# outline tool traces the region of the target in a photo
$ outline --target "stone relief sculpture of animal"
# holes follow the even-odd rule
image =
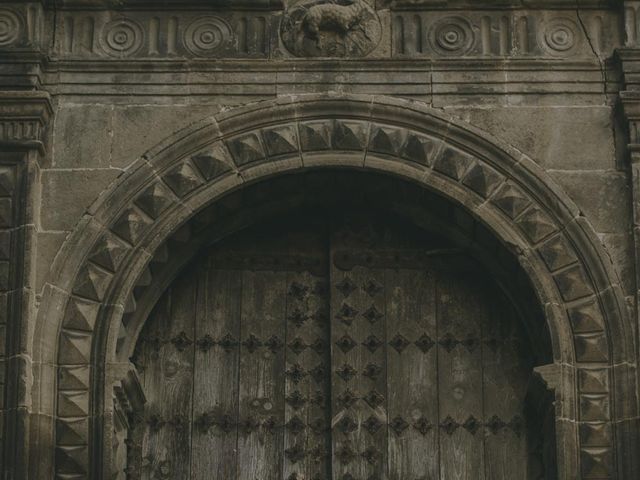
[[[367,11],[367,4],[362,0],[349,0],[349,3],[343,4],[339,4],[332,0],[331,3],[318,4],[309,8],[303,18],[302,25],[308,37],[314,39],[320,48],[321,40],[320,32],[323,30],[328,30],[336,32],[343,35],[351,31],[356,27],[362,27],[361,23]],[[362,33],[369,39],[365,29],[361,28]]]

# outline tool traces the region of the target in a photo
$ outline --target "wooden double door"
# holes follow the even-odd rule
[[[326,480],[527,479],[528,448],[524,401],[530,369],[514,311],[487,276],[474,267],[472,260],[447,248],[433,236],[390,220],[331,220],[311,222],[293,219],[239,234],[212,248],[184,273],[165,294],[146,323],[135,356],[147,398],[139,458],[132,460],[142,478],[241,480]]]

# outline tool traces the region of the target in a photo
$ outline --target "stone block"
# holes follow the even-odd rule
[[[553,178],[561,186],[577,205],[598,233],[622,233],[629,230],[630,208],[630,194],[627,180],[624,173],[615,171],[573,171],[575,172],[551,170],[549,172]]]
[[[527,154],[543,167],[552,169],[575,170],[610,169],[615,167],[615,141],[612,125],[612,108],[599,106],[579,107],[528,107],[466,108],[447,109],[452,113],[505,141]]]
[[[115,108],[113,115],[113,145],[110,162],[111,167],[123,168],[128,166],[139,157],[156,144],[165,139],[175,132],[196,121],[216,113],[218,106],[198,106],[176,105],[167,106],[155,105],[145,105],[141,106],[128,106]]]
[[[87,169],[85,170],[43,170],[42,175],[42,202],[40,223],[43,229],[56,231],[69,230],[77,223],[84,212],[97,197],[121,172],[114,169]]]
[[[54,141],[52,165],[57,168],[92,168],[109,166],[112,146],[112,125],[113,107],[105,105],[86,104],[88,105],[63,105],[57,110],[53,137]]]
[[[52,263],[67,235],[67,232],[39,232],[37,235],[37,249],[36,272],[36,291],[40,292],[48,276]]]

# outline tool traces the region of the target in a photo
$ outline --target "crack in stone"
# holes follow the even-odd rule
[[[576,0],[576,14],[578,22],[587,40],[590,49],[598,62],[602,78],[604,102],[606,106],[607,79],[606,70],[604,62],[602,58],[595,47],[593,41],[585,24],[581,15],[580,6],[580,0]]]

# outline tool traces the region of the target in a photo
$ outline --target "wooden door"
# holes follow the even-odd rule
[[[530,369],[514,311],[489,280],[468,258],[451,252],[433,237],[405,225],[356,216],[345,220],[308,224],[295,220],[236,236],[211,250],[176,282],[155,308],[140,338],[136,359],[148,399],[138,472],[141,478],[337,480],[511,479],[527,477],[527,439],[524,416],[524,398]]]

